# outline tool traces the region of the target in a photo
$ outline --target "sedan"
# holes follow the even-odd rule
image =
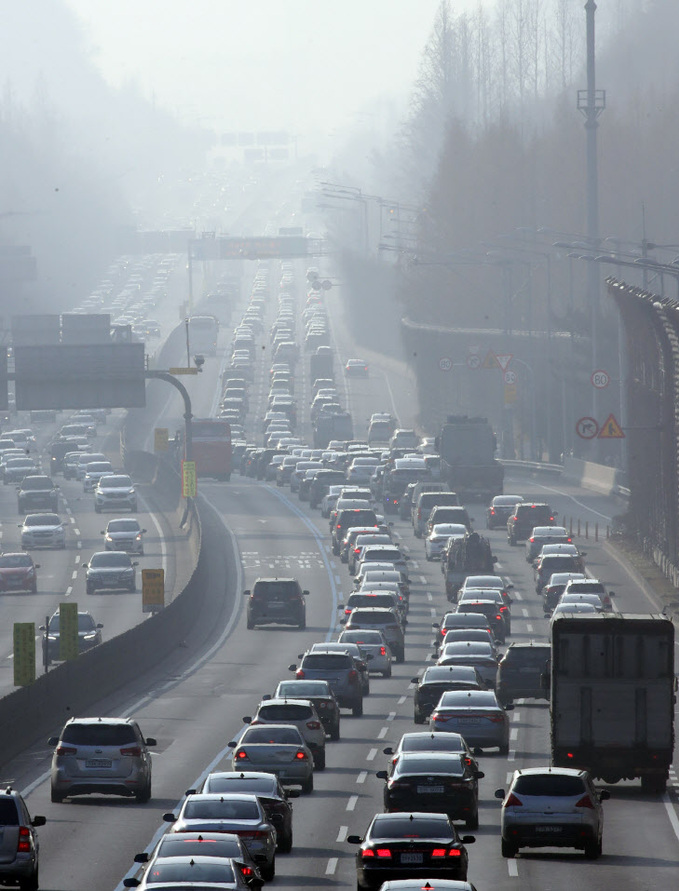
[[[154,889],[163,889],[194,888],[204,891],[248,891],[249,887],[238,864],[233,860],[224,858],[198,855],[185,855],[168,857],[156,860],[151,870],[147,870],[142,880],[133,877],[124,879],[123,884],[125,888]]]
[[[444,693],[431,715],[430,728],[434,733],[453,731],[463,735],[468,744],[482,748],[491,747],[498,747],[501,754],[509,754],[509,720],[507,712],[513,709],[512,705],[501,706],[492,690],[487,691],[453,691]]]
[[[172,824],[172,833],[193,832],[226,832],[238,835],[244,838],[252,858],[261,863],[261,875],[267,881],[273,880],[275,873],[276,830],[267,818],[262,805],[255,794],[241,793],[220,794],[216,793],[189,794],[182,804],[178,816],[171,812],[163,815],[164,821]]]
[[[132,562],[128,554],[123,551],[106,551],[95,553],[88,563],[81,564],[86,571],[86,594],[92,594],[101,589],[124,589],[132,592],[136,591],[136,570],[137,562]]]
[[[147,529],[142,529],[138,520],[134,518],[111,519],[102,533],[106,550],[124,551],[140,555],[144,554],[143,536]]]
[[[56,513],[38,513],[27,515],[20,526],[21,544],[22,549],[27,549],[39,547],[64,549],[66,545],[65,536],[65,528],[63,522]]]
[[[478,780],[485,775],[480,771],[471,769],[462,755],[442,752],[402,753],[390,773],[378,770],[377,777],[385,780],[384,797],[384,808],[387,813],[408,811],[412,808],[423,811],[447,814],[452,819],[464,820],[467,829],[478,829]]]
[[[29,591],[33,593],[37,593],[37,576],[36,571],[40,564],[35,564],[31,556],[23,553],[6,553],[0,555],[0,591],[4,592],[15,591]]]
[[[431,531],[425,540],[425,550],[426,558],[429,562],[440,558],[442,552],[451,538],[462,540],[467,532],[465,525],[454,523],[438,523],[433,526]]]
[[[524,498],[518,495],[499,495],[494,497],[486,511],[486,525],[488,529],[503,528],[505,530],[508,518],[514,513],[516,505],[523,502]]]
[[[415,813],[377,814],[373,818],[365,836],[350,835],[346,838],[348,843],[360,846],[356,856],[357,889],[378,889],[384,882],[392,879],[412,877],[425,878],[467,879],[468,855],[465,845],[475,843],[474,835],[460,838],[452,822],[444,813]]]
[[[425,724],[434,708],[438,703],[443,693],[452,690],[486,689],[486,685],[476,667],[469,665],[452,665],[438,665],[427,668],[421,677],[412,678],[412,683],[416,685],[414,693],[414,724]]]
[[[492,645],[484,641],[455,641],[442,647],[439,653],[437,662],[437,666],[465,665],[474,667],[488,689],[493,689],[496,681],[497,665],[497,656]]]
[[[369,367],[367,362],[360,358],[349,358],[346,363],[345,368],[345,373],[348,376],[363,377],[369,377]]]
[[[103,624],[97,623],[88,611],[78,611],[78,652],[82,653],[102,643],[102,632]],[[48,654],[51,660],[60,660],[60,615],[58,610],[52,615],[47,626],[41,625],[39,630],[46,631]]]
[[[113,474],[113,467],[111,463],[107,461],[94,461],[89,463],[85,467],[85,473],[83,479],[83,491],[90,493],[95,489],[102,476]]]
[[[461,734],[453,732],[435,734],[430,731],[416,731],[404,733],[399,741],[397,748],[387,747],[383,750],[384,754],[391,755],[391,762],[392,768],[403,753],[421,752],[433,752],[456,753],[464,757],[466,763],[474,770],[478,770],[478,763],[474,754]]]
[[[313,756],[297,727],[293,725],[273,724],[248,727],[239,740],[230,742],[229,746],[232,750],[232,770],[241,772],[260,771],[275,773],[284,785],[301,785],[303,793],[313,792]]]
[[[29,458],[25,458],[16,457],[8,460],[4,466],[4,472],[3,477],[5,485],[21,482],[25,476],[35,474],[37,470],[35,462]]]
[[[277,851],[287,853],[292,849],[293,839],[293,810],[289,800],[299,795],[298,790],[284,790],[277,776],[271,773],[261,772],[238,773],[219,771],[208,774],[201,791],[205,793],[239,793],[243,792],[255,794],[263,807],[268,820],[275,827],[277,835]]]

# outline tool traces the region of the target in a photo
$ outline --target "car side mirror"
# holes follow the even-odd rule
[[[155,738],[149,737],[145,739],[145,744],[152,747],[157,745],[157,741]]]
[[[338,610],[342,610],[345,609],[345,604],[341,603],[339,603],[337,607]]]
[[[515,707],[514,704],[509,703],[511,704],[508,704],[503,707],[505,711],[510,711],[514,710]]]
[[[135,863],[144,863],[148,862],[149,858],[149,854],[146,852],[142,852],[135,855],[133,859]]]
[[[307,590],[303,590],[302,593],[303,596],[307,596],[309,595],[309,591]]]
[[[609,597],[614,597],[616,596],[616,592],[612,591],[609,591],[608,593]]]
[[[300,797],[301,793],[301,789],[289,789],[285,791],[285,796],[287,799]]]
[[[123,886],[127,888],[138,887],[141,883],[140,879],[133,877],[123,879]]]
[[[57,737],[52,737],[48,738],[48,745],[52,747],[56,746],[59,742],[59,738]]]
[[[504,800],[505,796],[505,791],[501,789],[497,789],[494,793],[495,798],[500,800]]]
[[[37,569],[41,568],[41,565],[37,563],[35,563],[34,566],[35,569]]]
[[[481,771],[475,771],[474,774],[475,779],[482,779],[485,777],[485,773]]]
[[[587,552],[583,551],[580,551],[578,555],[584,557],[587,556]]]
[[[31,823],[33,827],[38,827],[46,825],[46,817],[41,815],[39,816],[35,815],[32,819]]]
[[[99,629],[103,628],[104,627],[103,623],[97,623],[96,627]]]
[[[162,818],[164,822],[172,823],[176,822],[176,817],[174,813],[170,812],[163,814]]]
[[[346,625],[347,620],[346,618],[342,618],[339,622],[340,625]]]
[[[410,682],[413,684],[419,684],[419,677],[413,677]]]
[[[395,750],[391,747],[387,747],[383,749],[383,753],[389,755],[393,755]]]
[[[376,772],[376,777],[380,779],[386,780],[388,778],[388,774],[386,770],[381,770]]]
[[[269,694],[264,694],[262,697],[262,701],[267,701],[271,699],[273,695]]]
[[[499,561],[498,557],[494,556],[493,555],[492,561],[494,564],[498,562],[500,562]]]
[[[197,790],[193,788],[191,788],[187,790],[186,789],[185,796],[187,796],[187,797],[191,795],[197,794]]]
[[[296,664],[291,664],[288,666],[288,670],[291,671],[296,671],[297,669],[297,668]]]
[[[142,529],[141,532],[143,534],[147,533],[147,530],[146,529]]]
[[[101,535],[105,535],[105,530],[101,530],[100,533]]]
[[[252,717],[250,716],[244,716],[242,720],[243,720],[243,723],[248,724],[250,724],[252,721]]]
[[[135,567],[139,565],[139,562],[137,561],[133,561],[132,564],[133,567]]]
[[[599,797],[601,801],[609,800],[611,796],[609,791],[605,789],[599,791]]]
[[[440,624],[438,623],[432,623],[432,625],[431,627],[436,630],[439,630],[440,628]]]
[[[347,843],[355,845],[360,845],[363,841],[363,837],[356,835],[349,835],[346,839]]]
[[[465,845],[473,844],[477,841],[476,840],[475,836],[467,835],[466,835],[461,838],[461,842]]]
[[[227,745],[227,747],[234,749],[237,745],[237,742],[232,740]]]
[[[47,630],[45,625],[40,625],[38,630],[45,631]]]

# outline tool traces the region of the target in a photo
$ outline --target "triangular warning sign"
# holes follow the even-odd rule
[[[489,350],[486,355],[481,365],[481,368],[486,369],[500,368],[497,358],[493,351]]]
[[[597,438],[625,438],[625,435],[613,414],[611,413],[602,425]]]
[[[496,354],[496,360],[498,364],[503,372],[507,370],[509,363],[513,357],[513,354]]]

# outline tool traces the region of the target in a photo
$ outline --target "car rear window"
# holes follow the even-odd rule
[[[569,797],[583,794],[585,788],[582,778],[575,776],[569,776],[552,773],[554,774],[526,775],[518,777],[513,789],[517,794],[530,796]]]
[[[19,821],[16,805],[13,799],[9,798],[0,798],[0,826],[16,825]]]
[[[292,704],[278,704],[263,706],[258,710],[258,717],[267,721],[282,722],[291,722],[303,720],[312,717],[312,711],[309,706]]]
[[[400,816],[384,815],[389,818],[376,819],[370,833],[371,838],[430,838],[451,837],[454,831],[446,816]]]
[[[393,624],[397,624],[398,621],[394,615],[391,615],[385,611],[375,612],[360,610],[354,610],[350,617],[350,621],[353,625],[359,623],[364,625],[368,624],[378,625]]]
[[[529,666],[534,667],[543,666],[546,660],[550,658],[550,648],[548,647],[514,649],[509,647],[502,661],[511,666],[515,665]]]
[[[352,661],[350,655],[329,653],[317,654],[312,653],[305,656],[303,660],[302,667],[306,669],[327,670],[343,670],[352,667]]]
[[[189,875],[193,887],[193,882],[201,882],[214,883],[218,886],[236,882],[232,866],[228,859],[221,858],[219,863],[207,863],[195,860],[190,866],[187,862],[177,863],[169,863],[163,859],[157,860],[146,876],[147,884],[177,882],[186,882]]]
[[[206,791],[213,793],[226,793],[247,792],[259,795],[271,795],[275,793],[273,780],[265,777],[254,777],[246,775],[242,777],[236,774],[229,776],[225,776],[209,777]]]
[[[377,518],[374,510],[356,508],[341,511],[338,517],[338,525],[343,527],[377,525]]]
[[[276,582],[256,582],[253,591],[254,597],[264,597],[274,600],[286,600],[294,598],[300,593],[297,584],[293,581],[278,581]]]
[[[398,761],[394,771],[395,775],[404,774],[411,774],[444,773],[457,776],[463,776],[464,770],[460,757],[440,758],[432,758],[425,755],[417,755],[403,758]]]
[[[80,746],[115,746],[124,745],[136,741],[136,736],[133,727],[125,724],[117,725],[103,724],[69,724],[62,733],[61,742],[66,743],[73,743]]]
[[[192,797],[187,802],[183,815],[186,819],[245,819],[254,820],[259,818],[259,812],[256,802],[251,800],[229,799],[225,798],[219,799],[196,799]]]
[[[168,833],[162,839],[158,852],[162,857],[181,856],[216,856],[224,858],[233,858],[240,859],[243,854],[238,840],[225,834],[223,838],[185,838],[182,833]]]

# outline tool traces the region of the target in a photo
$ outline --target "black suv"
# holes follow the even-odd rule
[[[548,699],[548,692],[543,683],[543,678],[549,670],[551,659],[551,649],[548,643],[512,643],[502,657],[498,666],[496,688],[497,698],[503,706],[510,704],[517,698]]]
[[[301,629],[306,628],[306,606],[304,598],[309,594],[308,590],[302,590],[297,580],[290,578],[261,578],[256,580],[252,590],[245,590],[243,595],[249,598],[247,605],[247,629],[253,629],[259,624],[277,624],[296,625]]]
[[[514,511],[507,521],[507,528],[508,544],[514,545],[528,537],[535,526],[550,526],[555,525],[556,512],[552,511],[549,505],[545,503],[522,502],[517,504]]]
[[[18,884],[22,890],[31,891],[38,888],[39,856],[39,841],[34,828],[45,825],[46,819],[43,815],[31,818],[26,804],[19,793],[8,786],[0,792],[0,878],[0,884]]]
[[[22,515],[35,510],[44,510],[56,513],[58,509],[58,490],[51,478],[45,475],[30,475],[25,477],[18,488],[18,513]]]

